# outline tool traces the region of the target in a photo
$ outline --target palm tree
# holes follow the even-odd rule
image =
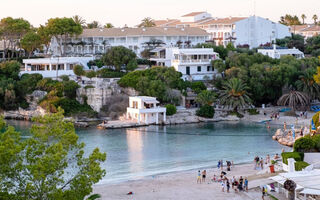
[[[233,78],[222,84],[222,89],[220,92],[220,103],[221,105],[230,107],[236,112],[237,112],[239,108],[243,108],[248,105],[251,104],[251,100],[249,96],[250,95],[247,91],[249,90],[249,87],[239,79],[237,78]]]
[[[305,14],[302,14],[301,16],[303,23],[304,25],[305,23],[305,19],[307,18]]]
[[[99,22],[97,21],[92,21],[92,22],[87,24],[87,28],[90,29],[99,28],[100,26]]]
[[[86,23],[86,20],[81,17],[82,16],[76,15],[72,17],[72,18],[76,24],[78,24],[82,26],[83,27],[85,27]]]
[[[149,17],[144,18],[141,22],[142,23],[137,26],[139,27],[152,27],[156,26],[153,19]]]
[[[288,181],[287,179],[284,183],[284,187],[287,191],[288,189],[289,194],[288,192],[288,198],[289,200],[293,200],[295,199],[295,195],[296,183],[293,181],[288,179]]]
[[[110,23],[106,23],[104,27],[105,28],[114,28],[114,26]]]
[[[310,71],[308,68],[301,76],[300,74],[299,79],[300,80],[296,81],[296,86],[298,90],[302,92],[307,94],[311,100],[312,100],[318,97],[320,93],[320,87],[316,82],[313,77],[315,73],[313,69],[310,68]]]
[[[215,100],[216,99],[215,94],[214,92],[206,90],[203,91],[197,95],[196,100],[196,102],[202,105],[209,105],[211,106]]]
[[[314,21],[315,26],[317,23],[318,17],[315,13],[312,18]]]
[[[95,200],[101,198],[101,195],[99,194],[92,194],[94,195],[90,195],[87,199],[88,200]]]
[[[285,94],[280,97],[277,103],[279,105],[285,106],[289,106],[295,111],[298,105],[304,107],[309,105],[310,104],[310,100],[307,94],[305,94],[305,93],[293,90],[289,91],[291,92]]]

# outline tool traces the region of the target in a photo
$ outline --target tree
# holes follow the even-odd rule
[[[222,89],[220,92],[220,104],[224,106],[227,106],[231,108],[236,112],[237,112],[239,108],[243,108],[251,103],[251,100],[247,91],[249,90],[248,86],[239,79],[237,78],[233,78],[223,83]]]
[[[41,45],[41,40],[40,36],[36,33],[32,31],[30,31],[22,38],[20,42],[23,49],[24,48],[28,53],[28,55],[29,59],[32,53],[33,53],[35,49],[39,48]]]
[[[104,28],[114,28],[114,26],[110,23],[106,23],[104,26]]]
[[[211,64],[215,70],[216,68],[218,72],[221,73],[225,71],[226,70],[226,66],[224,62],[220,59],[216,59],[218,60],[213,60],[211,63]]]
[[[46,25],[49,34],[59,39],[58,44],[60,48],[60,53],[61,55],[65,55],[65,47],[67,38],[81,34],[83,30],[80,24],[75,23],[75,22],[72,18],[68,18],[64,17],[65,18],[53,18],[49,19]]]
[[[72,17],[72,18],[76,24],[80,25],[82,25],[80,26],[84,28],[86,24],[86,20],[81,17],[82,16],[76,15]]]
[[[152,27],[156,26],[153,19],[149,17],[145,17],[147,18],[142,19],[141,23],[137,26],[139,27]]]
[[[304,24],[305,24],[305,19],[307,18],[305,14],[302,14],[301,17],[303,22],[301,23]]]
[[[317,23],[318,17],[315,13],[312,18],[314,21],[315,26]]]
[[[216,94],[214,92],[206,90],[203,91],[197,95],[196,99],[196,103],[197,102],[201,105],[209,105],[211,106],[215,100],[216,98]]]
[[[76,90],[81,87],[74,81],[70,80],[68,81],[63,81],[64,89],[63,87],[64,92],[64,96],[65,96],[71,99],[75,99],[76,97]]]
[[[86,28],[89,29],[100,28],[100,23],[97,21],[92,21],[92,22],[87,24]]]
[[[289,26],[296,25],[301,25],[301,23],[298,17],[295,15],[291,16],[293,15],[286,14],[285,16],[281,16],[279,23]]]
[[[97,75],[95,71],[88,71],[90,72],[86,72],[85,74],[87,78],[92,79],[93,77],[97,77],[95,76]]]
[[[105,55],[103,55],[102,59],[105,65],[114,67],[116,71],[120,71],[124,66],[127,69],[128,65],[130,69],[127,70],[130,70],[138,66],[133,66],[136,58],[136,54],[131,50],[125,47],[121,46],[116,46],[110,48]],[[130,62],[130,66],[129,64]]]
[[[285,106],[289,106],[295,111],[298,106],[306,107],[307,106],[310,104],[310,100],[307,94],[305,94],[305,93],[293,90],[289,91],[291,92],[285,94],[280,97],[277,103],[278,105]]]
[[[5,128],[4,132],[0,134],[0,148],[2,151],[0,155],[1,162],[0,165],[0,199],[15,199],[19,200],[26,199],[46,200],[61,199],[67,199],[74,200],[83,199],[92,192],[92,186],[100,180],[105,174],[105,170],[101,169],[100,164],[106,160],[106,153],[101,153],[98,148],[94,149],[92,153],[88,157],[84,157],[84,143],[79,143],[77,134],[72,123],[65,121],[61,109],[58,113],[46,115],[42,117],[37,117],[33,119],[35,123],[30,130],[31,136],[30,138],[22,140],[20,134],[15,131],[13,127],[9,126]],[[5,124],[1,118],[0,124]]]
[[[299,80],[296,81],[296,85],[298,90],[302,92],[307,94],[311,100],[318,98],[320,93],[320,88],[319,84],[315,81],[314,76],[316,72],[316,70],[312,68],[307,68],[303,73],[303,74],[299,76]]]
[[[74,66],[73,70],[74,74],[78,76],[82,76],[85,75],[85,71],[84,71],[82,66],[81,65],[77,65],[75,66]]]
[[[37,30],[37,34],[39,35],[42,46],[43,44],[46,50],[46,52],[47,54],[49,49],[52,36],[50,33],[48,28],[47,27],[47,26],[40,25],[40,26]]]
[[[208,118],[213,118],[215,112],[213,107],[209,105],[205,104],[206,105],[202,105],[196,112],[196,115],[201,117]]]

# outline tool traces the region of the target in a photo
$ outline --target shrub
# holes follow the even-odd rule
[[[281,154],[283,162],[283,163],[288,164],[288,163],[287,159],[290,158],[294,158],[295,161],[303,161],[304,157],[304,153],[296,152],[285,152]]]
[[[86,89],[95,88],[93,85],[86,85],[84,88]]]
[[[71,99],[76,98],[76,90],[81,87],[74,81],[65,81],[63,82],[64,88],[63,87],[64,91],[64,95],[69,98]]]
[[[248,111],[249,115],[258,115],[259,113],[260,112],[256,110],[258,109],[249,109]]]
[[[316,135],[312,137],[313,142],[314,140],[315,146],[316,149],[318,149],[316,150],[320,152],[320,135]]]
[[[298,171],[303,171],[301,170],[305,168],[310,165],[306,162],[302,161],[298,161],[296,162],[295,163],[295,170]]]
[[[107,68],[103,68],[105,69],[102,69],[98,71],[97,70],[97,75],[101,78],[116,78],[121,77],[125,75],[125,73],[120,71],[115,71]]]
[[[84,71],[82,66],[80,65],[76,65],[75,67],[74,65],[73,71],[75,75],[79,76],[83,76],[85,73],[85,71]]]
[[[68,75],[61,75],[59,78],[63,81],[69,81],[70,80]]]
[[[65,111],[65,115],[68,116],[79,113],[86,113],[88,117],[93,117],[97,115],[98,114],[94,111],[92,109],[88,104],[80,104],[77,100],[73,99],[65,98],[61,98],[59,101],[55,102],[55,107],[60,107]]]
[[[94,71],[88,71],[90,72],[86,72],[85,76],[90,79],[97,76],[97,73]]]
[[[214,116],[214,112],[215,112],[213,107],[208,105],[204,105],[202,106],[196,111],[196,115],[201,117],[208,118],[213,118]]]
[[[299,139],[295,141],[294,146],[294,151],[297,152],[308,152],[312,151],[311,152],[315,150],[315,145],[316,147],[315,141],[309,136],[304,136],[306,137],[299,138]]]
[[[203,82],[192,82],[191,87],[191,88],[194,92],[198,94],[199,93],[202,91],[207,89],[207,88]]]
[[[169,116],[174,115],[176,112],[176,106],[171,104],[168,104],[164,107],[166,107],[166,114]]]
[[[244,116],[238,112],[236,111],[232,111],[227,114],[232,115],[239,117],[237,118],[243,118]]]

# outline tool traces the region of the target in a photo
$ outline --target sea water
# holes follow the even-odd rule
[[[188,124],[169,126],[154,126],[135,128],[107,130],[102,130],[94,128],[84,129],[77,129],[77,133],[80,141],[86,143],[85,151],[88,155],[93,149],[97,147],[103,152],[107,152],[107,161],[101,165],[107,172],[105,177],[100,182],[101,184],[122,182],[123,181],[134,180],[149,176],[166,173],[195,169],[216,167],[218,160],[228,161],[232,161],[236,164],[250,162],[257,156],[264,157],[268,154],[273,155],[276,153],[281,153],[281,148],[290,149],[282,146],[272,139],[272,135],[275,133],[276,127],[272,127],[268,130],[264,124],[231,122],[217,122],[213,123]],[[28,138],[27,127],[29,122],[22,122],[12,121],[8,123],[12,123],[18,130],[22,130],[23,134]]]

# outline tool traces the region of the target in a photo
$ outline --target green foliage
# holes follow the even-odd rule
[[[0,78],[8,78],[6,79],[12,78],[10,79],[18,80],[19,78],[20,67],[20,63],[19,63],[15,61],[8,61],[6,62],[0,63]]]
[[[64,96],[65,96],[71,99],[75,99],[76,97],[76,90],[81,87],[74,81],[68,80],[70,81],[64,81],[62,82],[64,87],[63,86]]]
[[[200,104],[201,105],[209,105],[211,106],[215,100],[217,96],[217,94],[212,91],[204,90],[198,94],[196,98],[196,102]]]
[[[103,67],[103,61],[101,59],[97,59],[95,60],[89,61],[87,65],[89,66],[87,67],[97,66],[99,68]]]
[[[116,47],[111,47],[103,57],[102,60],[104,64],[105,65],[114,67],[116,71],[120,71],[123,66],[125,70],[130,71],[135,70],[133,69],[137,68],[136,58],[136,54],[131,50],[125,47],[121,46],[114,46]]]
[[[65,199],[74,200],[83,199],[92,192],[92,186],[104,177],[106,172],[101,168],[100,164],[106,160],[106,154],[100,152],[98,148],[95,149],[85,158],[84,143],[79,143],[77,134],[72,123],[65,121],[61,110],[57,113],[35,118],[33,119],[35,123],[30,130],[31,136],[22,140],[20,133],[16,132],[13,127],[9,126],[0,135],[0,147],[1,151],[0,158],[2,162],[0,162],[0,184],[1,188],[0,195],[0,199],[15,199],[19,200],[28,199]],[[0,124],[4,124],[3,119],[0,119]]]
[[[245,116],[243,115],[237,111],[231,111],[227,113],[229,114],[227,115],[231,115],[236,116],[239,118],[243,118]]]
[[[226,70],[226,66],[223,61],[224,60],[217,59],[219,60],[213,60],[212,63],[213,68],[218,70],[219,73],[221,73]]]
[[[208,89],[207,88],[203,82],[192,82],[191,85],[191,89],[197,94],[198,94],[204,90]]]
[[[51,78],[45,78],[41,80],[37,83],[37,89],[48,92],[55,91],[55,92],[58,97],[62,97],[63,96],[64,88],[63,83],[56,80],[52,80]]]
[[[217,46],[213,44],[207,43],[201,43],[203,44],[198,44],[194,47],[197,48],[213,48],[215,52],[217,52],[219,54],[220,58],[224,59],[223,60],[228,56],[228,52],[231,50],[233,50],[233,47],[232,49],[224,48],[224,46],[223,45]]]
[[[31,31],[24,35],[25,36],[21,39],[20,43],[23,49],[25,49],[28,53],[29,51],[29,57],[30,57],[34,50],[41,47],[41,38],[36,32],[32,31]]]
[[[316,150],[319,152],[320,152],[320,136],[318,133],[316,136],[315,134],[312,138],[313,142],[314,140]]]
[[[140,59],[135,59],[137,60],[137,64],[140,65],[147,65],[151,66],[151,61],[147,59],[143,59],[139,58]]]
[[[93,85],[86,85],[84,88],[86,89],[95,88]]]
[[[301,35],[296,34],[292,34],[292,36],[283,38],[284,39],[278,39],[276,40],[276,44],[283,47],[294,48],[296,48],[303,52],[305,47],[304,42],[304,37]]]
[[[175,114],[177,110],[176,111],[176,106],[171,104],[168,104],[164,107],[166,107],[166,113],[169,117],[170,116]]]
[[[84,113],[89,117],[96,117],[97,113],[94,111],[92,109],[88,104],[84,103],[85,104],[80,104],[77,100],[73,99],[65,98],[60,98],[59,100],[54,103],[54,104],[56,108],[61,107],[64,111],[66,116],[71,116],[71,115]]]
[[[320,48],[320,35],[316,35],[318,36],[311,37],[306,40],[305,53],[310,54],[312,54],[314,56],[320,56],[318,49]]]
[[[296,162],[295,163],[295,170],[297,171],[301,171],[308,166],[310,165],[306,162],[302,161],[298,161]]]
[[[61,75],[59,78],[63,81],[69,81],[70,79],[68,75]]]
[[[309,136],[305,136],[305,137],[300,138],[295,141],[294,146],[294,148],[293,146],[295,152],[311,152],[315,150],[316,145],[314,140]]]
[[[260,112],[256,109],[248,109],[249,116],[250,115],[258,115],[259,113]]]
[[[213,107],[209,105],[205,104],[206,105],[202,105],[196,112],[196,115],[201,117],[208,118],[213,118],[214,116],[214,114],[215,112]]]
[[[73,67],[73,71],[75,75],[80,76],[81,76],[85,75],[85,71],[83,70],[83,66],[79,65],[77,65]]]
[[[279,23],[280,21],[280,23],[288,26],[297,25],[301,25],[301,23],[298,16],[294,15],[292,15],[286,14],[285,16],[281,16]]]
[[[294,158],[295,161],[303,161],[304,157],[304,153],[298,152],[284,152],[280,155],[282,156],[283,163],[288,164],[288,163],[287,159],[290,158]]]
[[[162,102],[170,102],[170,99],[167,94],[168,89],[175,89],[182,90],[186,89],[186,84],[181,78],[181,73],[176,71],[173,67],[152,67],[154,68],[144,70],[134,71],[127,74],[122,77],[117,83],[122,87],[131,87],[138,91],[139,91],[140,95],[143,95],[156,97]]]
[[[97,71],[97,75],[101,78],[119,78],[125,75],[125,73],[120,71],[116,71],[111,69],[106,68],[102,68],[104,69],[99,69],[101,70]]]
[[[94,71],[89,71],[85,73],[85,75],[86,77],[91,79],[92,78],[97,76],[97,73]]]
[[[17,88],[19,94],[20,92],[21,96],[23,96],[27,94],[31,94],[36,88],[37,87],[37,83],[42,80],[42,75],[40,74],[23,74],[21,77],[19,82],[17,82]]]

